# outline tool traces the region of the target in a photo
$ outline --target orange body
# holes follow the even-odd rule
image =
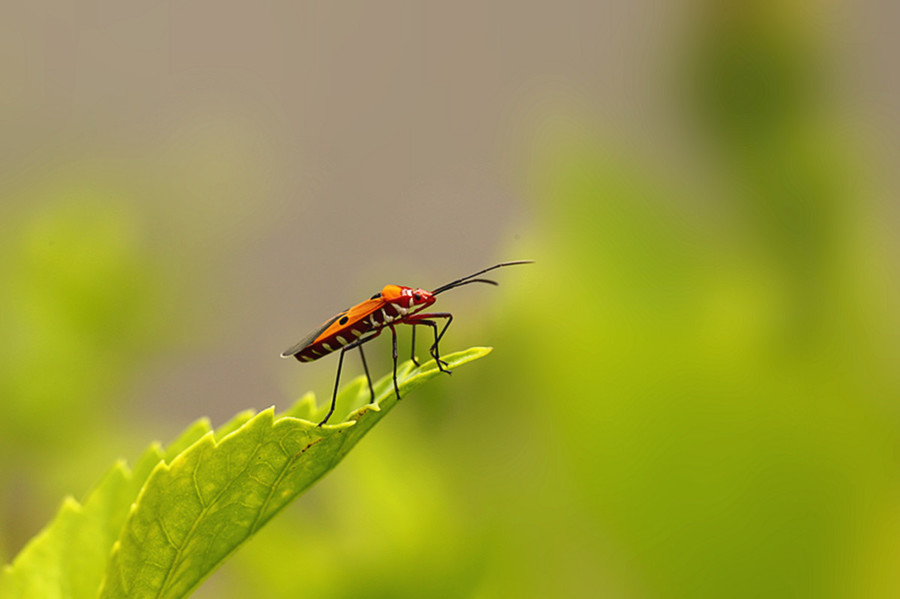
[[[388,285],[369,299],[337,314],[299,342],[283,352],[281,357],[293,357],[302,362],[310,362],[341,349],[330,410],[318,426],[327,422],[334,410],[344,354],[350,349],[359,348],[368,383],[371,399],[375,401],[374,389],[362,349],[364,343],[375,338],[387,327],[391,330],[393,346],[393,383],[396,396],[400,400],[400,391],[397,379],[397,335],[394,324],[406,324],[412,326],[412,362],[418,366],[415,355],[415,326],[427,326],[433,330],[434,341],[429,350],[439,370],[449,374],[444,361],[440,359],[438,345],[454,317],[449,313],[424,313],[423,309],[433,304],[439,293],[472,283],[498,284],[494,281],[478,277],[485,273],[502,267],[527,263],[531,261],[512,261],[498,264],[441,286],[431,291],[396,285]],[[444,321],[443,327],[439,329],[436,320]]]
[[[329,354],[361,338],[368,333],[377,333],[386,326],[396,323],[403,323],[408,318],[435,302],[433,294],[425,290],[396,285],[387,285],[377,294],[365,301],[335,315],[301,341],[282,353],[283,358],[291,356],[302,362],[309,362]]]

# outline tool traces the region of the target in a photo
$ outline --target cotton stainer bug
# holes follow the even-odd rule
[[[419,366],[415,353],[415,326],[429,326],[434,332],[434,341],[429,350],[440,371],[449,373],[439,355],[438,345],[453,318],[450,313],[442,312],[426,313],[422,311],[434,303],[437,295],[453,288],[472,283],[499,284],[494,281],[475,277],[499,268],[533,262],[528,260],[501,263],[441,286],[432,291],[396,285],[388,285],[369,299],[335,315],[302,340],[282,353],[282,357],[293,357],[302,362],[310,362],[341,349],[330,410],[318,426],[325,424],[334,411],[344,354],[350,349],[359,348],[373,403],[375,395],[362,347],[367,342],[379,336],[386,326],[392,333],[393,379],[394,390],[399,401],[400,395],[397,380],[397,334],[394,326],[401,324],[412,325],[412,362]],[[435,319],[447,319],[440,330]]]

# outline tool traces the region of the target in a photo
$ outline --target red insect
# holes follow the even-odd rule
[[[441,372],[451,372],[443,367],[448,364],[440,359],[438,344],[453,318],[451,314],[445,312],[425,313],[421,311],[435,303],[438,294],[453,288],[472,283],[483,283],[498,285],[494,280],[475,278],[492,270],[506,266],[529,263],[533,261],[510,261],[493,266],[439,287],[432,291],[389,284],[369,299],[337,314],[302,340],[282,353],[282,357],[294,357],[301,362],[310,362],[340,349],[341,351],[330,410],[319,426],[325,424],[334,411],[344,354],[350,349],[359,348],[373,403],[375,396],[370,375],[362,349],[362,345],[378,336],[386,326],[391,330],[393,343],[393,380],[394,388],[398,401],[400,396],[397,380],[397,334],[394,325],[407,324],[412,326],[412,361],[419,366],[415,356],[415,326],[429,326],[434,332],[434,341],[429,350]],[[447,319],[441,331],[434,319]]]

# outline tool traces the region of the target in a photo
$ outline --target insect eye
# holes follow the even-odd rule
[[[413,296],[414,301],[418,302],[419,301],[421,300],[421,295],[418,293],[414,293]]]

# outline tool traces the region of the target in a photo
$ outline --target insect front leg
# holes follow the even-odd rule
[[[438,346],[440,340],[443,336],[452,321],[453,316],[449,313],[424,313],[418,314],[407,320],[407,323],[411,325],[426,325],[432,328],[434,335],[434,342],[428,351],[434,359],[440,371],[450,374],[452,371],[446,369],[447,363],[440,358]],[[446,318],[447,320],[442,329],[438,333],[438,326],[432,319],[434,318]]]
[[[370,389],[371,399],[370,403],[375,401],[374,391],[369,373],[362,350],[362,345],[378,336],[381,331],[379,330],[370,336],[361,338],[343,348],[340,353],[333,394],[331,404],[329,411],[323,420],[317,426],[321,426],[325,424],[334,412],[336,403],[336,398],[338,391],[343,359],[346,352],[352,348],[359,347],[362,358],[365,371]]]
[[[431,346],[430,353],[435,360],[439,370],[448,374],[453,372],[444,368],[448,364],[439,358],[435,344]],[[423,320],[415,323],[417,325],[423,325],[431,327],[433,330],[436,341],[438,336],[438,328],[436,322],[429,320]]]

